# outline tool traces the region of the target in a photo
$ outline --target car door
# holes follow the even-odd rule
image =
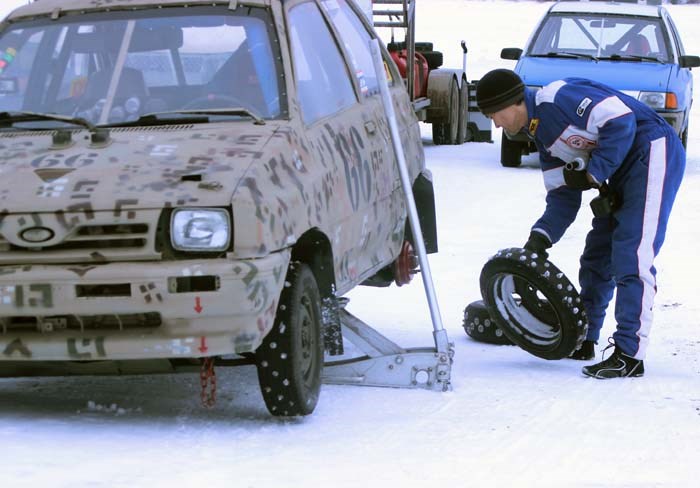
[[[289,2],[286,12],[297,98],[299,109],[311,151],[315,158],[315,171],[322,175],[319,225],[332,242],[337,287],[339,294],[347,291],[383,266],[392,252],[386,242],[386,236],[396,231],[395,215],[401,214],[403,209],[395,209],[381,196],[391,193],[394,176],[385,161],[381,130],[375,118],[376,103],[367,101],[345,56],[345,51],[330,26],[329,18],[316,1]]]
[[[679,132],[681,133],[687,129],[689,112],[692,104],[693,86],[693,76],[690,68],[684,68],[679,65],[680,56],[685,55],[685,51],[680,37],[673,21],[668,13],[664,11],[664,21],[668,28],[670,40],[674,54],[673,65],[669,78],[669,83],[667,91],[676,93],[678,98],[678,106],[685,111],[684,119]]]
[[[348,0],[319,0],[333,28],[353,77],[354,84],[362,107],[361,118],[351,129],[354,136],[366,146],[365,150],[369,155],[369,164],[363,164],[365,173],[357,176],[365,179],[370,188],[373,217],[363,224],[366,233],[367,227],[371,228],[372,236],[365,240],[366,254],[374,255],[372,263],[393,261],[392,247],[388,243],[400,243],[403,239],[401,219],[397,212],[403,208],[403,199],[400,185],[400,176],[395,161],[389,129],[380,92],[378,80],[369,46],[372,39],[376,36],[363,22],[360,17],[363,13],[355,11]],[[383,51],[385,69],[380,75],[386,77],[391,90],[398,75],[392,76],[389,55]],[[405,113],[397,110],[397,121],[401,127],[405,127]],[[391,215],[381,215],[388,211]],[[396,224],[390,227],[389,222]]]

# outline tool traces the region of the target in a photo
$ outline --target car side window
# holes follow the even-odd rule
[[[360,19],[348,4],[347,0],[322,0],[321,3],[331,18],[338,31],[345,48],[350,58],[362,95],[366,97],[371,96],[379,92],[379,88],[369,47],[369,43],[372,38]]]
[[[316,4],[309,2],[294,7],[288,12],[290,39],[298,97],[303,119],[306,124],[310,124],[320,119],[340,111],[358,102],[346,67],[337,45]]]

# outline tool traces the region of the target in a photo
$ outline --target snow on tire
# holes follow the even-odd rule
[[[491,318],[483,300],[479,300],[469,304],[464,311],[463,326],[467,335],[477,341],[491,344],[502,345],[513,345],[514,343],[509,339],[505,335],[502,331]]]
[[[575,287],[564,274],[552,263],[536,253],[519,248],[508,248],[500,251],[485,264],[481,272],[480,281],[481,292],[488,312],[508,338],[521,348],[534,355],[546,359],[561,359],[569,356],[574,350],[578,349],[586,336],[588,321],[579,295]],[[541,300],[547,304],[547,313],[534,313],[532,303],[524,304],[522,299],[529,300],[528,296],[521,296],[516,288],[523,289],[523,282],[529,291],[529,297],[541,295]],[[521,284],[516,287],[516,281]]]

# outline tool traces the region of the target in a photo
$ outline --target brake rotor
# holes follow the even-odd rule
[[[412,279],[414,274],[418,273],[418,263],[416,255],[412,246],[409,241],[404,241],[399,255],[393,264],[393,271],[395,283],[399,287],[409,283]]]

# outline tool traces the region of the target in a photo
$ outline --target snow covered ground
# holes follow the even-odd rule
[[[535,154],[526,158],[522,168],[506,169],[499,165],[499,142],[436,147],[431,144],[427,125],[423,133],[428,164],[434,175],[437,197],[440,252],[429,259],[444,323],[457,352],[452,372],[453,391],[447,393],[324,385],[317,410],[309,417],[290,420],[271,419],[263,404],[253,366],[218,372],[219,401],[212,411],[200,408],[197,375],[106,378],[0,379],[0,487],[36,487],[373,487],[434,486],[443,482],[468,487],[698,487],[700,440],[700,302],[698,295],[700,224],[700,109],[696,106],[691,123],[686,176],[671,219],[666,243],[657,261],[659,292],[644,378],[603,382],[580,376],[581,362],[541,360],[515,347],[482,345],[469,339],[461,328],[462,311],[469,302],[479,299],[478,276],[485,261],[500,248],[522,245],[544,205],[544,189]],[[432,39],[446,55],[446,66],[461,67],[460,39],[466,39],[469,49],[468,75],[475,80],[490,68],[514,66],[498,57],[502,47],[523,46],[531,28],[550,3],[492,1],[424,0],[418,2],[418,40]],[[349,310],[404,347],[432,345],[430,318],[420,278],[400,289],[361,289],[351,292]],[[576,282],[578,259],[591,216],[586,204],[577,221],[551,253],[551,259]],[[669,5],[689,54],[700,54],[700,5]],[[21,1],[1,0],[0,17]],[[611,319],[603,330],[603,338],[615,329]]]

